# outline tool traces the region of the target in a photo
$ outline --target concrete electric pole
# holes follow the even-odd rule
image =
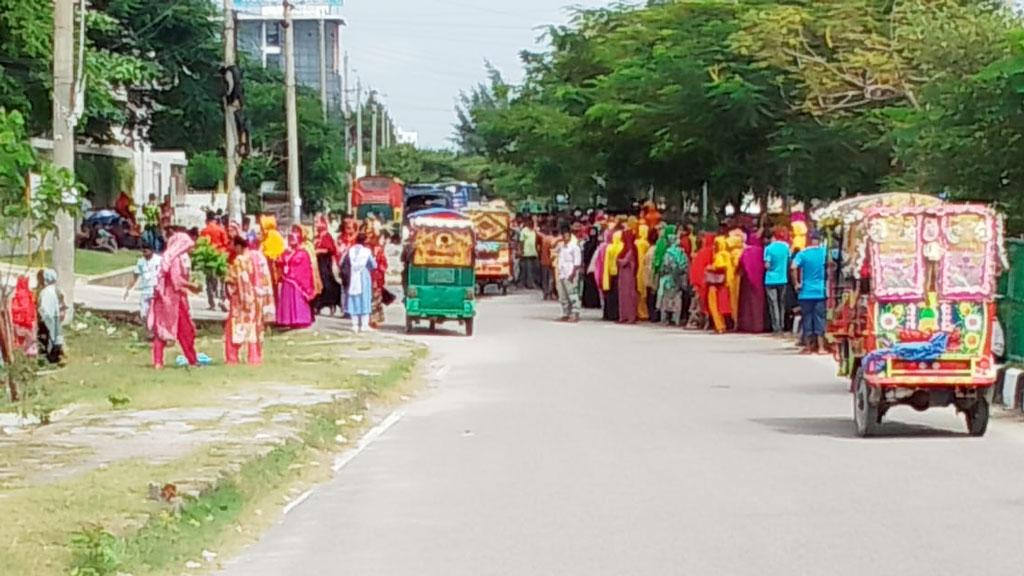
[[[72,118],[75,94],[74,69],[75,46],[74,35],[74,22],[75,0],[54,0],[53,83],[52,129],[53,133],[53,163],[58,168],[62,168],[75,173],[75,130]],[[53,247],[53,265],[58,277],[58,288],[63,294],[69,310],[65,321],[72,321],[74,308],[75,266],[75,241],[74,218],[66,211],[60,211],[56,217],[56,234]]]
[[[235,115],[238,109],[238,103],[230,101],[229,96],[225,95],[223,102],[225,117],[225,189],[228,195],[228,215],[233,222],[241,222],[243,209],[241,200],[236,191],[236,184],[238,168],[238,135]],[[237,63],[236,23],[232,0],[224,0],[224,66],[226,73]]]
[[[284,44],[286,95],[286,112],[288,147],[288,187],[292,224],[298,224],[301,220],[301,203],[299,169],[300,165],[298,139],[294,42],[294,30],[291,11],[292,7],[288,0],[284,0],[283,4],[284,12],[284,30],[285,40]]]
[[[372,118],[371,127],[371,146],[370,175],[377,175],[378,161],[378,126],[379,106],[371,93]]]
[[[345,142],[345,158],[347,163],[352,162],[351,149],[350,120],[349,98],[348,94],[349,86],[349,59],[347,51],[343,55],[343,74],[341,80],[341,96],[340,101],[344,132]]]
[[[326,120],[328,116],[328,99],[327,76],[327,49],[326,26],[325,21],[322,17],[319,21],[320,52],[319,67],[320,91],[321,104],[323,117]]]
[[[363,108],[361,80],[357,80],[356,97],[356,128],[355,141],[356,149],[356,178],[362,176],[361,172],[364,168],[363,139]]]

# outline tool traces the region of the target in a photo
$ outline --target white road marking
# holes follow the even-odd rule
[[[286,506],[283,511],[283,515],[288,515],[291,511],[304,502],[312,495],[313,491],[314,490],[310,489],[305,492]]]
[[[338,457],[332,466],[332,470],[336,473],[346,466],[390,428],[403,418],[406,412],[400,410],[392,413],[384,420],[372,429],[360,439],[356,448]]]
[[[435,371],[432,380],[437,381],[443,380],[449,372],[452,366],[445,364]]]
[[[389,429],[404,417],[404,411],[395,411],[361,438],[356,447],[356,448],[338,457],[332,466],[332,471],[336,474],[353,460]],[[315,490],[315,488],[306,491],[286,506],[283,510],[283,515],[287,515],[311,497]]]

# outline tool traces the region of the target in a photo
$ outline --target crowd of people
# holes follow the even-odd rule
[[[220,214],[208,213],[204,229],[186,229],[158,221],[159,205],[153,210],[142,210],[146,219],[140,256],[134,268],[134,281],[124,291],[125,300],[136,290],[139,314],[151,337],[153,367],[164,368],[166,345],[177,342],[183,353],[176,363],[196,366],[210,361],[195,349],[196,333],[189,297],[205,292],[210,309],[222,309],[227,315],[224,327],[224,358],[229,365],[245,361],[256,366],[262,362],[264,334],[268,323],[282,329],[308,329],[319,314],[350,316],[354,333],[375,330],[385,322],[385,307],[396,299],[385,287],[388,259],[385,250],[388,234],[374,217],[362,222],[346,217],[332,223],[327,217],[318,216],[312,229],[298,225],[292,226],[285,237],[279,231],[273,215],[233,222]],[[14,346],[29,358],[44,357],[55,364],[62,359],[64,339],[60,326],[66,309],[56,288],[56,274],[51,270],[40,271],[34,291],[28,277],[18,278],[10,300]],[[193,272],[192,256],[201,237],[228,262],[226,275],[207,270],[203,279]]]
[[[203,361],[195,349],[195,331],[189,304],[189,294],[199,294],[205,289],[209,307],[227,312],[224,334],[226,363],[239,363],[244,352],[249,365],[262,362],[265,327],[269,322],[282,329],[308,329],[319,314],[350,316],[355,333],[377,329],[384,321],[384,306],[392,301],[384,285],[388,263],[384,251],[385,234],[375,219],[360,222],[346,217],[335,227],[325,216],[317,216],[313,230],[300,225],[293,225],[285,238],[279,231],[275,217],[262,216],[256,228],[248,217],[238,224],[211,212],[203,230],[167,229],[166,249],[161,253],[148,240],[135,269],[136,282],[125,291],[139,288],[139,310],[153,338],[153,365],[163,368],[166,343],[178,341],[186,364],[197,365]],[[224,279],[208,271],[203,285],[194,279],[190,256],[200,237],[226,256],[229,265]]]
[[[809,231],[802,214],[795,214],[791,225],[774,225],[743,215],[730,219],[713,232],[697,232],[693,223],[667,223],[652,202],[647,204],[637,214],[613,215],[594,210],[554,216],[526,216],[517,220],[513,236],[518,257],[516,277],[519,287],[541,290],[545,299],[558,299],[562,305],[562,321],[577,322],[583,309],[601,310],[602,320],[627,324],[651,322],[722,334],[729,332],[786,334],[795,330],[805,353],[825,352],[826,253],[816,231]]]

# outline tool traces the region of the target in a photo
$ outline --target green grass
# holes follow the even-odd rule
[[[113,254],[88,250],[76,250],[75,265],[75,271],[76,275],[92,276],[99,275],[130,267],[134,265],[140,256],[139,252],[123,250]],[[0,262],[12,263],[16,265],[37,267],[41,264],[48,267],[52,261],[51,254],[48,250],[40,256],[35,256],[31,258],[27,256],[8,256],[0,257]]]
[[[373,340],[372,345],[398,349],[402,353],[395,358],[349,360],[343,357],[371,345],[369,341],[355,343],[345,334],[294,333],[270,335],[265,348],[265,365],[257,368],[223,366],[221,329],[202,330],[198,347],[214,358],[216,366],[194,370],[169,368],[158,372],[149,367],[149,347],[136,327],[112,324],[97,316],[81,316],[85,329],[68,331],[69,364],[55,373],[43,375],[25,389],[26,400],[18,406],[0,404],[0,409],[35,411],[41,406],[49,410],[73,403],[80,405],[75,414],[115,412],[109,398],[128,399],[121,411],[221,404],[228,395],[269,385],[297,385],[350,390],[354,395],[329,403],[297,409],[296,434],[290,442],[267,451],[252,451],[231,442],[209,444],[178,460],[157,464],[140,460],[126,460],[48,484],[18,486],[5,491],[0,501],[0,573],[63,576],[69,574],[133,574],[137,576],[174,576],[183,572],[185,561],[202,561],[202,550],[216,551],[221,561],[256,539],[274,520],[286,493],[328,479],[333,454],[341,448],[335,437],[357,438],[369,420],[349,418],[366,412],[369,405],[390,405],[416,384],[409,377],[426,350],[401,341]],[[220,480],[194,499],[186,500],[179,515],[170,514],[168,505],[147,499],[149,482],[188,482],[189,478],[209,478],[212,470]],[[16,444],[0,450],[0,463],[17,463],[26,451]],[[78,456],[68,453],[68,464],[73,466]],[[258,433],[263,424],[256,423],[251,433]],[[274,412],[263,412],[268,423]]]
[[[349,334],[304,332],[292,333],[268,333],[264,344],[264,365],[257,367],[224,365],[223,332],[220,327],[200,330],[196,350],[211,356],[214,365],[195,369],[174,367],[174,360],[180,352],[178,347],[169,348],[165,356],[167,368],[158,372],[151,367],[151,346],[140,327],[112,324],[97,316],[81,315],[76,319],[86,327],[78,331],[69,326],[66,338],[67,366],[36,379],[25,391],[26,400],[17,407],[0,401],[0,411],[19,409],[27,413],[56,409],[73,403],[100,410],[112,410],[111,399],[124,400],[126,409],[157,409],[208,405],[218,399],[260,384],[286,384],[328,389],[342,388],[356,390],[365,385],[377,388],[403,378],[408,371],[408,361],[385,358],[349,360],[342,353],[353,350]],[[395,347],[404,356],[413,356],[414,346],[401,342],[374,345]],[[362,376],[358,372],[363,370],[381,375],[372,377]]]

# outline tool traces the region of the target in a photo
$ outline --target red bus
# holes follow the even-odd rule
[[[368,176],[354,181],[350,197],[351,213],[360,220],[367,218],[371,213],[377,216],[385,224],[401,221],[404,198],[404,184],[396,178],[385,176]]]

